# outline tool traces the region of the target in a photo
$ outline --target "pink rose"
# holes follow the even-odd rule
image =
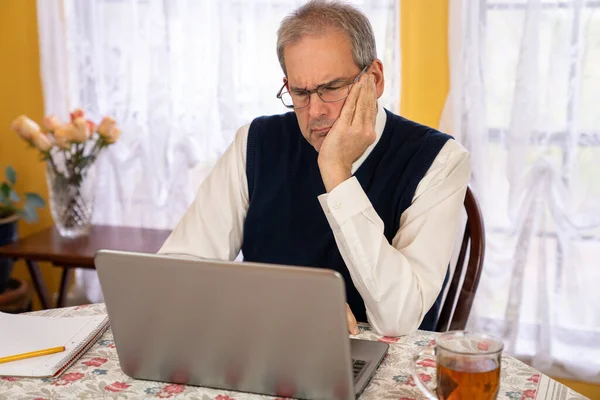
[[[104,137],[109,135],[109,133],[114,126],[116,126],[116,122],[113,118],[106,116],[105,116],[100,123],[97,128],[97,132],[98,132],[100,136]]]
[[[84,377],[83,373],[76,372],[78,373],[69,373],[64,375],[59,379],[53,382],[52,381],[52,385],[57,386],[65,386],[80,379]]]
[[[177,394],[181,393],[185,391],[185,386],[176,384],[171,384],[162,388],[161,391],[156,394],[156,397],[161,398],[170,398]]]
[[[540,379],[540,375],[535,375],[531,376],[528,380],[528,381],[532,381],[533,382],[538,383]]]
[[[105,142],[108,144],[112,144],[116,142],[117,139],[121,136],[122,132],[117,126],[113,126],[107,135],[103,137]]]
[[[39,125],[25,115],[21,115],[14,120],[11,124],[10,129],[16,132],[25,140],[30,141],[34,134],[41,131]]]
[[[108,361],[106,358],[93,358],[93,359],[83,362],[84,365],[90,366],[97,367],[101,366]]]
[[[165,392],[172,394],[174,394],[181,393],[185,391],[185,386],[181,385],[174,384],[170,384],[162,388],[162,391]]]
[[[132,386],[124,382],[120,382],[116,381],[118,382],[113,382],[112,384],[105,386],[105,390],[113,392],[120,392]]]
[[[74,127],[73,131],[73,135],[72,142],[82,143],[86,142],[89,138],[91,134],[90,127],[85,118],[80,117],[75,119],[72,123]]]
[[[42,125],[47,131],[52,132],[59,128],[61,124],[59,120],[56,116],[52,115],[48,115],[43,118]]]
[[[398,337],[389,337],[385,336],[380,339],[377,341],[391,344],[396,343],[401,339]]]
[[[85,120],[85,113],[81,108],[77,108],[71,113],[70,114],[71,122],[73,122],[78,118],[84,118]]]
[[[121,136],[122,132],[118,127],[115,120],[113,118],[106,116],[102,120],[98,127],[97,131],[99,135],[103,138],[105,143],[110,144],[115,143],[117,139]]]
[[[63,380],[72,382],[80,379],[84,377],[84,374],[79,372],[75,373],[69,373],[64,375],[61,379]]]
[[[488,351],[491,343],[483,341],[482,342],[478,342],[477,347],[480,351]]]
[[[434,360],[430,359],[425,359],[418,362],[416,363],[419,365],[426,367],[434,367],[436,366],[436,362]]]
[[[536,395],[536,390],[528,389],[530,390],[526,390],[523,392],[522,399],[534,399]]]
[[[62,149],[66,149],[70,148],[70,143],[75,135],[74,131],[75,129],[72,124],[67,124],[58,128],[53,134],[55,142],[58,147]]]
[[[38,131],[37,133],[33,134],[32,138],[31,139],[32,144],[39,150],[42,152],[48,152],[53,146],[53,144],[47,134]]]
[[[93,121],[89,120],[86,121],[90,132],[90,136],[94,131],[95,133],[96,125]]]

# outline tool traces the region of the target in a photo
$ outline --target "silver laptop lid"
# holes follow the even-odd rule
[[[345,311],[345,294],[343,278],[336,272],[329,270],[257,264],[191,260],[158,255],[103,250],[97,253],[95,261],[113,333],[121,367],[125,374],[135,378],[300,398],[354,399],[350,349]]]

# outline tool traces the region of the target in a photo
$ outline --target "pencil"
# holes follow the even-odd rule
[[[25,359],[30,358],[47,355],[61,352],[66,350],[64,346],[59,346],[61,347],[57,347],[46,349],[25,353],[4,357],[0,357],[0,363],[5,363]]]

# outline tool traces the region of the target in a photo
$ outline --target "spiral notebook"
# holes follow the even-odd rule
[[[0,376],[33,377],[57,377],[68,368],[96,342],[108,327],[109,321],[107,315],[74,317],[53,317],[0,313],[0,358],[54,347],[65,346],[65,351],[58,353],[10,362],[0,363]]]

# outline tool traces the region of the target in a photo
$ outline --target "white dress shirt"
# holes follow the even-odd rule
[[[470,155],[456,140],[448,140],[417,187],[412,203],[401,215],[399,229],[390,245],[384,235],[384,223],[376,212],[356,178],[352,177],[318,198],[334,234],[335,240],[355,286],[364,301],[369,322],[375,331],[382,335],[397,336],[411,333],[416,330],[440,292],[455,242],[460,214],[470,174]],[[163,254],[190,256],[208,259],[235,260],[242,246],[244,221],[249,205],[249,199],[246,172],[246,151],[249,123],[239,129],[233,142],[198,189],[196,198],[159,251]],[[363,163],[382,135],[386,120],[386,114],[382,106],[378,106],[376,122],[376,140],[352,166],[352,174]]]

